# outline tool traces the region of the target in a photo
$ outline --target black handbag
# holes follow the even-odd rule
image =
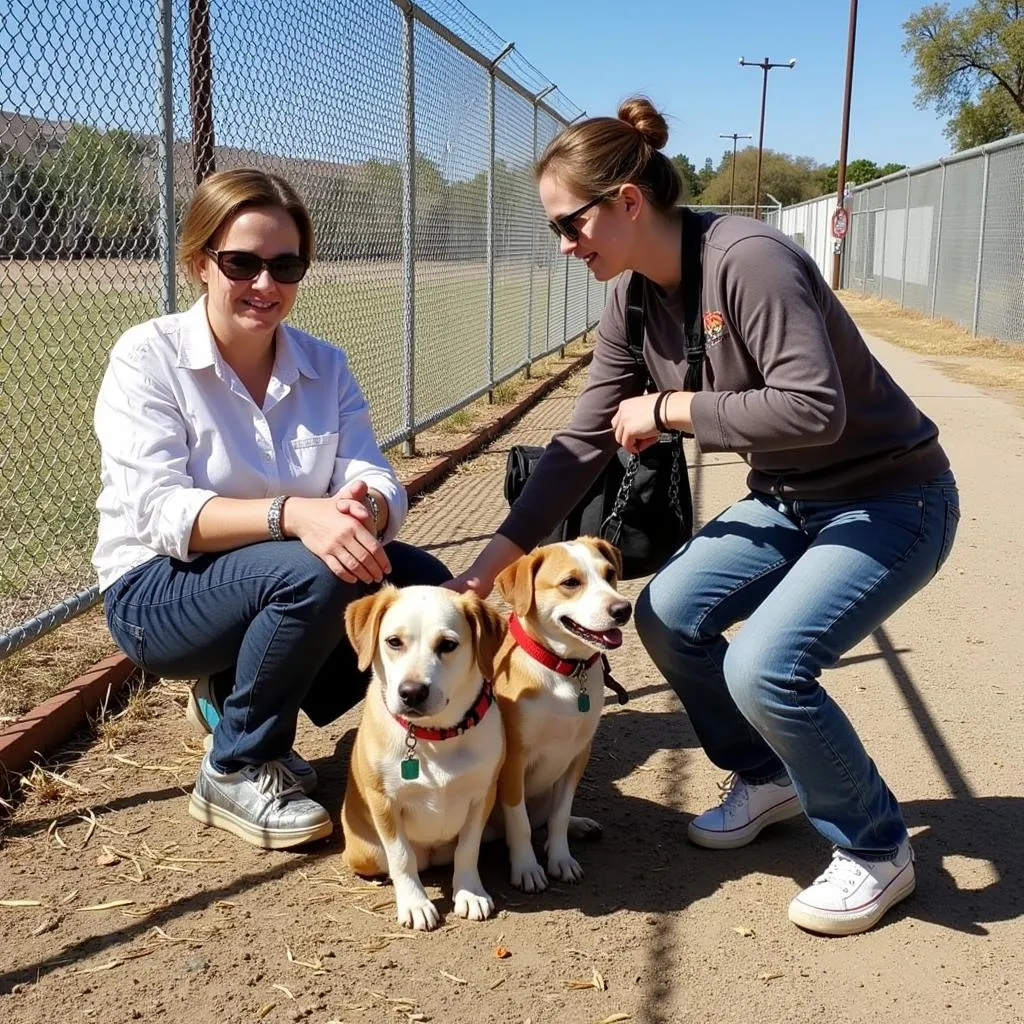
[[[656,573],[692,535],[693,517],[692,499],[681,432],[668,432],[643,451],[633,456],[620,448],[582,499],[541,543],[564,541],[583,535],[603,537],[618,547],[623,557],[623,579],[634,579]],[[684,388],[689,391],[701,391],[704,350],[701,292],[700,252],[702,224],[701,217],[683,208],[682,251],[687,368]],[[642,351],[645,328],[644,278],[634,272],[626,291],[626,328],[628,348],[638,364],[647,370]],[[542,446],[512,446],[507,457],[504,495],[512,506],[545,450]],[[648,372],[644,390],[651,393],[654,385]]]

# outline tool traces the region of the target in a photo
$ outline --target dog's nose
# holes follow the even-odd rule
[[[398,693],[405,705],[411,708],[417,708],[425,702],[429,693],[429,686],[425,683],[414,681],[407,681],[400,684],[398,688]]]
[[[610,605],[608,609],[609,614],[615,623],[619,625],[625,624],[630,618],[632,610],[631,602],[624,600]]]

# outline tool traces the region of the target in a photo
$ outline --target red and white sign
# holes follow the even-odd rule
[[[844,207],[837,207],[833,214],[831,222],[831,232],[834,237],[838,239],[842,239],[846,236],[849,226],[849,215],[847,211]]]

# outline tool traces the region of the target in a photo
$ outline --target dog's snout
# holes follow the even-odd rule
[[[622,625],[629,621],[632,611],[632,607],[630,601],[622,600],[611,604],[608,609],[608,613],[617,625]]]
[[[417,681],[405,681],[399,685],[398,690],[399,697],[407,707],[414,708],[420,707],[426,700],[429,694],[429,686],[425,683]]]

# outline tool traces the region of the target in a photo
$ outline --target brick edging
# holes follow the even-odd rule
[[[13,775],[20,773],[33,762],[61,745],[85,724],[88,718],[107,698],[108,693],[115,694],[125,685],[135,671],[133,663],[124,654],[114,654],[92,666],[63,689],[0,731],[0,770]],[[590,362],[593,352],[587,352],[563,369],[545,379],[523,399],[514,405],[460,446],[439,459],[432,465],[405,482],[409,497],[416,497],[437,485],[465,459],[485,446],[567,378]]]

